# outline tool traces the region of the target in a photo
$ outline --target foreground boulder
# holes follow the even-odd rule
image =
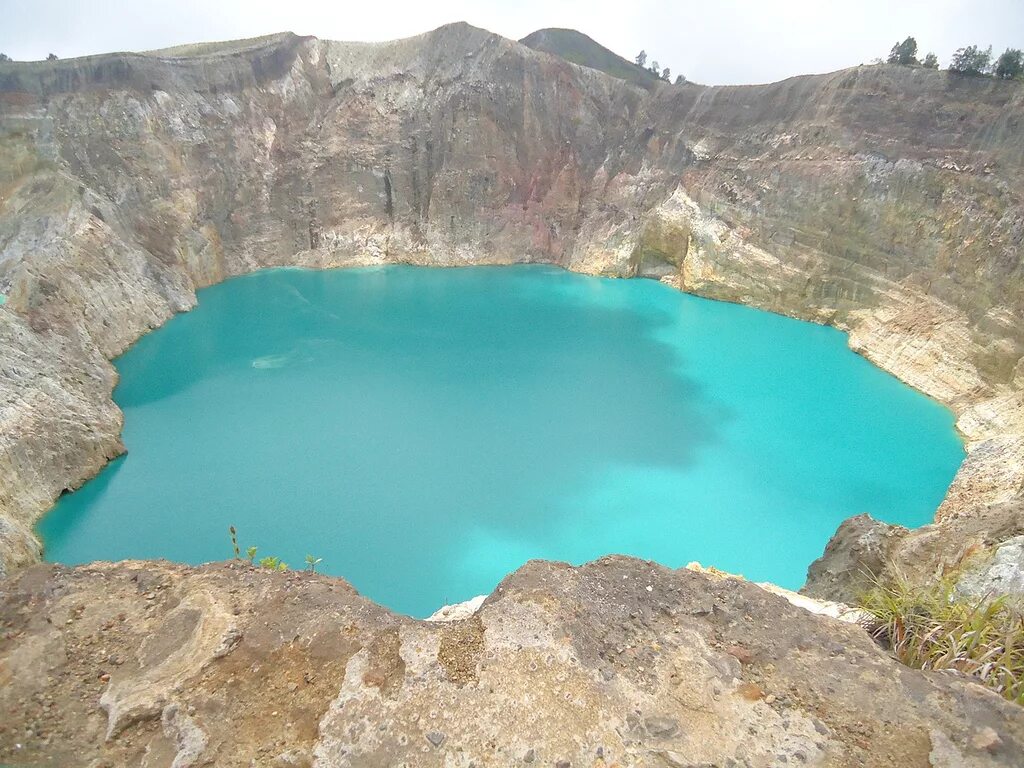
[[[844,521],[827,545],[824,554],[810,565],[803,593],[815,598],[855,604],[874,583],[902,580],[917,586],[926,586],[946,579],[956,583],[958,592],[965,595],[1008,595],[1016,601],[1024,599],[1024,504],[1016,500],[1006,503],[979,507],[968,514],[954,514],[935,523],[912,530],[878,521],[865,514],[855,516]]]
[[[828,543],[822,556],[813,562],[808,570],[807,580],[802,590],[806,594],[821,599],[830,599],[855,604],[860,596],[871,587],[874,581],[889,576],[887,570],[894,561],[894,553],[898,543],[910,532],[906,528],[877,521],[865,513],[846,519]]]
[[[454,622],[424,622],[398,616],[360,596],[345,581],[307,573],[274,573],[236,562],[198,567],[137,561],[77,567],[34,565],[2,583],[0,596],[0,763],[105,766],[225,766],[544,765],[548,766],[1019,765],[1024,754],[1024,710],[964,678],[912,670],[895,662],[854,625],[815,616],[747,582],[613,556],[579,567],[533,561],[506,579],[472,617]]]

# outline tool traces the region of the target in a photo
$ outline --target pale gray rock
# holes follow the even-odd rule
[[[995,548],[994,552],[960,574],[956,584],[956,591],[961,595],[975,597],[997,596],[1005,594],[1024,595],[1024,535],[1005,540]]]
[[[164,734],[174,742],[177,751],[170,768],[191,768],[201,763],[200,759],[208,744],[208,740],[205,734],[188,714],[182,712],[177,704],[171,704],[164,708],[161,717],[161,722]]]

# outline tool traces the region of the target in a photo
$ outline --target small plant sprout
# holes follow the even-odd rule
[[[259,565],[259,567],[279,571],[287,571],[289,566],[278,557],[272,556],[266,556],[257,561],[256,556],[259,549],[255,546],[248,546],[245,551],[247,561],[251,565]],[[235,560],[242,560],[241,553],[237,538],[237,529],[232,525],[229,530]],[[310,555],[306,556],[306,564],[311,570],[315,570],[315,565],[321,561],[320,558],[314,558]]]
[[[288,567],[286,563],[282,561],[279,557],[271,556],[266,556],[259,561],[259,566],[270,570],[283,571],[287,571]]]
[[[315,573],[316,571],[316,567],[321,561],[322,563],[322,558],[315,557],[308,553],[305,557],[305,561],[308,571]]]

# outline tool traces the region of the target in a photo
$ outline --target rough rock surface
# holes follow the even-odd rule
[[[856,604],[860,595],[870,587],[873,581],[883,575],[891,563],[895,561],[895,551],[900,541],[910,533],[908,529],[898,526],[892,526],[872,519],[869,515],[861,514],[845,520],[829,542],[821,558],[812,563],[808,571],[808,579],[803,591],[810,596],[837,600],[849,604]]]
[[[0,762],[73,766],[487,766],[491,765],[602,766],[1017,766],[1024,755],[1024,710],[965,678],[904,668],[875,646],[859,627],[809,613],[748,582],[614,556],[580,567],[534,561],[507,578],[474,615],[460,622],[422,622],[395,615],[361,597],[342,580],[304,573],[276,573],[237,562],[193,568],[156,561],[67,567],[35,565],[8,579],[0,599]]]
[[[582,568],[536,563],[519,571],[464,620],[424,623],[393,615],[325,576],[269,573],[238,564],[191,568],[160,563],[22,568],[40,556],[31,526],[63,490],[77,487],[123,450],[111,359],[152,328],[195,305],[197,288],[263,267],[409,263],[449,265],[541,261],[584,272],[658,278],[681,289],[846,328],[852,348],[955,410],[970,453],[931,526],[909,533],[858,517],[844,525],[809,579],[809,593],[849,598],[863,569],[899,566],[926,580],[995,548],[992,563],[1003,563],[1024,530],[1024,270],[1020,261],[1024,224],[1024,87],[881,65],[749,87],[661,86],[646,90],[460,23],[390,44],[341,43],[290,36],[35,64],[0,63],[0,338],[0,572],[15,571],[0,584],[0,762],[72,765],[639,765],[1019,765],[1024,751],[1023,712],[966,680],[908,670],[889,659],[856,627],[811,614],[752,584],[613,557]]]
[[[977,598],[1003,594],[1024,595],[1024,535],[1005,540],[992,550],[991,556],[969,566],[958,575],[956,590],[959,594]]]
[[[109,361],[142,334],[194,305],[196,288],[265,266],[326,267],[373,263],[467,264],[542,261],[585,272],[659,278],[684,290],[832,324],[850,331],[851,345],[878,364],[955,409],[970,452],[940,511],[934,536],[943,537],[951,519],[999,520],[1020,507],[1024,472],[1024,274],[1020,257],[1024,226],[1024,87],[889,66],[865,67],[750,87],[656,86],[649,91],[467,25],[457,23],[414,38],[379,44],[340,43],[284,34],[250,41],[53,62],[0,64],[0,294],[0,481],[0,572],[29,563],[40,554],[30,527],[62,491],[79,486],[121,450],[121,414],[109,397],[117,375]],[[977,524],[978,536],[991,546],[999,522]]]
[[[878,522],[865,515],[859,515],[844,521],[827,546],[824,554],[810,566],[803,592],[815,598],[854,604],[874,580],[898,575],[915,584],[927,584],[948,578],[968,578],[966,583],[982,585],[989,577],[980,575],[1002,550],[999,562],[1007,566],[1021,550],[1012,546],[1002,552],[1003,545],[1016,543],[1024,533],[1024,503],[1016,501],[982,508],[972,514],[962,514],[913,530]],[[1004,569],[989,582],[995,594],[1011,594],[1024,598],[1024,584]]]

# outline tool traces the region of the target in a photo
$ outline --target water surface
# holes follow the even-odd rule
[[[912,527],[929,521],[963,457],[950,412],[853,354],[838,331],[738,306],[687,296],[652,281],[595,279],[544,267],[442,269],[395,267],[329,271],[272,270],[201,290],[198,307],[143,338],[116,362],[122,378],[114,397],[125,413],[124,439],[129,452],[77,492],[64,496],[40,525],[48,559],[63,562],[161,557],[194,563],[230,557],[227,526],[237,525],[240,540],[300,568],[307,552],[322,558],[321,570],[346,577],[363,593],[401,612],[423,617],[441,605],[489,592],[503,576],[531,557],[581,562],[612,552],[633,554],[676,567],[695,560],[795,589],[842,519],[861,512]]]

